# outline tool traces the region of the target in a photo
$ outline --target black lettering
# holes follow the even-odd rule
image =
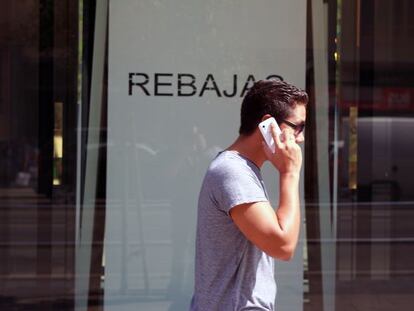
[[[247,79],[245,83],[244,87],[241,93],[240,97],[244,97],[245,94],[251,87],[255,82],[255,80],[254,76],[250,74]],[[249,85],[250,81],[251,83],[252,82],[250,87]]]
[[[226,90],[223,91],[223,94],[227,97],[234,97],[236,95],[237,91],[237,76],[235,73],[233,76],[233,90],[232,94],[228,94]]]
[[[218,97],[221,97],[221,94],[216,83],[212,74],[208,74],[207,76],[204,84],[199,95],[200,97],[203,96],[204,92],[207,90],[215,90],[217,94]],[[212,82],[212,86],[210,87],[208,87],[209,80],[210,81]]]
[[[282,81],[284,81],[283,77],[279,75],[270,75],[265,79],[267,80],[272,79],[276,79]]]
[[[194,75],[182,73],[183,74],[178,74],[178,81],[177,85],[178,89],[178,96],[192,96],[196,94],[197,90],[197,89],[194,84],[196,80]],[[182,89],[185,87],[189,87],[193,90],[189,93],[186,93],[182,92]],[[183,82],[183,79],[181,78],[189,78],[192,80],[189,82]]]
[[[154,96],[173,96],[173,93],[163,93],[159,92],[159,87],[162,86],[172,86],[172,83],[164,82],[160,82],[159,79],[161,77],[172,77],[173,75],[174,74],[164,73],[155,73],[154,76]]]
[[[143,73],[129,73],[129,91],[128,93],[130,97],[132,94],[132,90],[133,86],[139,86],[144,92],[148,97],[150,94],[146,88],[143,86],[149,82],[149,78],[147,74]],[[142,82],[134,82],[133,80],[134,76],[139,76],[144,77],[144,81]]]

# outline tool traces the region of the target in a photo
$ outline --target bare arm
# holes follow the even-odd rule
[[[288,257],[292,257],[298,240],[300,225],[300,213],[299,190],[299,174],[285,174],[280,176],[280,199],[279,206],[276,212],[278,223],[285,235],[285,247],[289,256]]]
[[[230,213],[232,219],[245,236],[254,244],[265,252],[270,256],[284,260],[288,260],[292,258],[298,240],[300,225],[299,179],[299,174],[302,161],[300,146],[290,140],[284,143],[280,142],[279,137],[274,137],[276,144],[276,153],[273,154],[266,150],[268,158],[279,171],[280,175],[280,200],[276,213],[268,202],[261,202],[242,204],[233,208]]]

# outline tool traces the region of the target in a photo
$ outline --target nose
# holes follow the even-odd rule
[[[304,138],[304,132],[302,132],[298,135],[297,135],[295,139],[296,143],[301,144],[299,143],[303,143],[305,139]]]

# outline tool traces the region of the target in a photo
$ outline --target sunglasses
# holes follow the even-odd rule
[[[297,136],[304,131],[306,123],[304,122],[300,124],[296,124],[286,120],[283,120],[280,122],[284,123],[290,127],[294,130],[294,135]]]

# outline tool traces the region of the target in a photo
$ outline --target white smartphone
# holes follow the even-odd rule
[[[272,152],[273,153],[275,153],[275,144],[271,131],[271,124],[275,124],[275,127],[277,135],[281,135],[281,131],[276,121],[273,117],[271,117],[261,122],[258,126],[261,133],[264,138],[264,139]]]

